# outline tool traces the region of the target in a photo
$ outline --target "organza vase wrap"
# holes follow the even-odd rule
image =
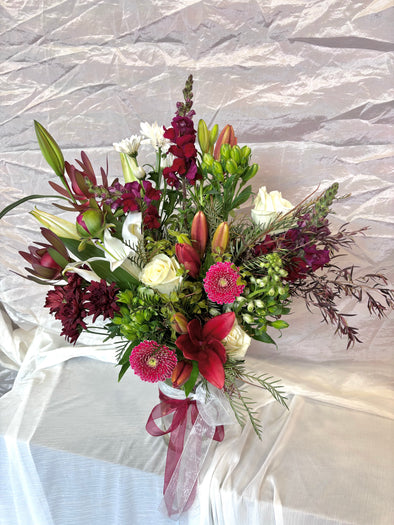
[[[159,383],[159,397],[161,402],[153,408],[145,428],[152,436],[163,436],[170,433],[166,462],[163,493],[164,498],[160,509],[173,519],[177,519],[190,508],[194,501],[197,492],[198,476],[213,440],[222,441],[224,437],[224,425],[234,423],[234,416],[229,403],[222,391],[210,385],[207,390],[202,384],[198,386],[195,393],[191,393],[187,399],[183,390],[176,389],[164,383]],[[155,420],[160,420],[165,427],[162,429],[156,424]]]

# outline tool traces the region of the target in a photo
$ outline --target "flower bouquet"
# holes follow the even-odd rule
[[[345,225],[333,234],[327,217],[337,197],[338,185],[333,184],[322,192],[316,191],[294,206],[278,192],[259,188],[251,214],[242,214],[240,208],[253,198],[250,182],[258,170],[247,145],[239,146],[232,125],[226,125],[219,135],[217,124],[210,130],[202,119],[195,130],[194,119],[191,75],[187,81],[170,128],[142,122],[141,133],[113,145],[120,155],[124,181],[108,179],[108,167],[100,170],[100,181],[84,151],[75,165],[65,162],[59,146],[43,126],[35,121],[35,128],[41,152],[58,177],[59,183],[49,182],[60,200],[54,206],[73,215],[72,222],[35,208],[31,213],[43,225],[41,231],[45,241],[20,254],[30,265],[28,279],[51,286],[44,306],[60,321],[64,337],[74,345],[83,331],[100,332],[116,346],[120,380],[130,368],[144,381],[160,383],[160,403],[152,410],[146,429],[153,435],[170,434],[164,485],[167,514],[175,516],[189,508],[194,498],[199,470],[212,440],[223,440],[224,426],[235,418],[242,426],[249,419],[259,437],[262,429],[257,414],[242,387],[246,384],[264,388],[286,407],[284,391],[271,376],[251,374],[245,366],[244,357],[252,339],[275,346],[275,335],[288,327],[285,317],[290,313],[293,297],[303,297],[308,308],[318,308],[325,322],[333,324],[337,333],[346,337],[348,346],[359,340],[357,328],[349,326],[346,315],[338,311],[337,302],[344,296],[351,296],[359,302],[365,299],[370,313],[381,317],[394,306],[394,294],[383,275],[371,274],[356,278],[353,267],[340,267],[337,262],[339,250],[352,244],[355,236],[364,230],[349,231]],[[147,143],[153,149],[155,160],[151,165],[139,161],[140,143]],[[31,195],[7,207],[0,216],[24,201],[46,196]]]

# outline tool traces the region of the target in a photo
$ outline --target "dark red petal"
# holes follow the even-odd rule
[[[224,346],[220,341],[216,339],[210,338],[205,343],[205,350],[211,352],[215,352],[221,360],[223,364],[224,363],[225,363],[227,359],[226,351]]]
[[[193,319],[187,324],[188,334],[193,345],[199,346],[201,342],[202,344],[203,338],[203,330],[200,321],[197,319]]]
[[[235,318],[234,312],[230,312],[217,316],[211,319],[204,325],[203,330],[203,335],[204,339],[211,337],[220,341],[224,339],[230,332],[234,324]]]
[[[201,358],[198,362],[199,371],[208,381],[216,387],[222,389],[224,385],[225,375],[222,361],[219,357],[215,352],[204,352]]]
[[[200,347],[193,344],[188,334],[183,334],[177,337],[175,342],[176,346],[180,349],[185,357],[192,360],[198,360],[200,352]]]

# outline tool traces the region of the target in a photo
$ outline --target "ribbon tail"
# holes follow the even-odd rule
[[[197,493],[198,479],[200,470],[208,452],[216,428],[206,424],[202,417],[198,415],[194,423],[184,444],[182,453],[176,465],[171,478],[166,487],[164,495],[164,502],[168,515],[173,518],[177,519],[192,506]],[[187,431],[192,424],[190,414],[190,410],[188,410]]]

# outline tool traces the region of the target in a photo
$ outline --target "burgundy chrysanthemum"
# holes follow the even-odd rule
[[[231,262],[218,262],[210,267],[203,282],[205,290],[210,300],[219,304],[226,304],[233,303],[236,297],[242,294],[245,285],[236,284],[240,277],[240,275]]]
[[[162,345],[154,341],[146,340],[133,348],[129,359],[131,367],[134,371],[143,381],[152,382],[162,381],[170,377],[177,363],[177,358],[175,352],[164,345]]]
[[[86,289],[84,297],[84,305],[89,315],[93,315],[93,321],[94,323],[98,316],[102,315],[104,319],[113,318],[115,314],[120,309],[116,302],[116,296],[119,290],[115,283],[108,285],[103,278],[100,282],[92,281],[87,289]]]
[[[62,286],[58,285],[48,292],[45,304],[50,310],[51,314],[62,323],[63,329],[61,333],[71,343],[75,343],[79,336],[82,330],[87,328],[83,320],[86,316],[87,312],[84,307],[83,290],[83,281],[77,274],[67,273],[66,277],[68,281],[68,285]]]

